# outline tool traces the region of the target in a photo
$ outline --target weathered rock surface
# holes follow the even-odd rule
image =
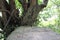
[[[33,27],[20,27],[18,28],[14,31],[8,36],[7,40],[60,40],[60,35],[55,32],[54,32],[50,29],[49,28],[45,28]]]

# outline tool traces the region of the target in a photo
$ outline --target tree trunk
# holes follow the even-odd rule
[[[16,25],[21,26],[32,26],[34,23],[35,22],[37,21],[37,17],[39,12],[45,7],[47,6],[48,0],[43,0],[43,3],[40,5],[38,5],[38,0],[28,0],[28,2],[25,0],[18,0],[22,5],[22,6],[24,10],[22,14],[23,14],[20,18],[19,15],[19,11],[20,10],[16,9],[15,0],[9,0],[9,5],[6,0],[0,0],[0,11],[2,11],[2,17],[3,21],[2,19],[3,24],[3,28],[1,27],[3,30],[6,36],[7,37],[16,27]]]

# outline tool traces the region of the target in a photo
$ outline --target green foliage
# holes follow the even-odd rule
[[[4,35],[0,33],[0,40],[4,40]]]
[[[44,0],[38,0],[38,4],[40,5],[43,1]]]
[[[45,8],[41,11],[40,12],[37,18],[39,20],[36,22],[36,26],[37,25],[41,27],[47,27],[51,28],[55,31],[59,33],[60,33],[60,1],[58,0],[49,0],[47,7]],[[38,3],[40,3],[38,4],[42,3],[42,0],[40,0]]]
[[[18,0],[15,0],[16,8],[17,10],[18,8],[20,12],[19,16],[20,15],[21,17],[23,10],[21,3],[18,2]]]

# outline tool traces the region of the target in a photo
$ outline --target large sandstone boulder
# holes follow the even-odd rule
[[[60,35],[55,32],[54,32],[50,29],[49,28],[45,28],[33,27],[20,27],[18,28],[14,31],[8,36],[7,40],[60,40]]]

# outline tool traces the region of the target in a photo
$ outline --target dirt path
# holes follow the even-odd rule
[[[55,32],[54,32],[50,29],[49,28],[45,28],[33,27],[22,27],[18,28],[13,32],[12,33],[7,39],[8,40],[60,40],[60,35]]]

